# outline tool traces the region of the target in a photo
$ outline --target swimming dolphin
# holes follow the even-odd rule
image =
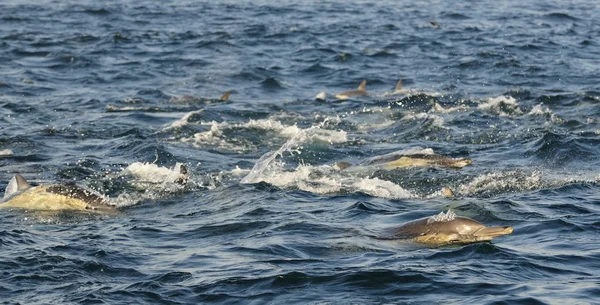
[[[170,101],[168,102],[175,103],[195,103],[202,102],[206,103],[219,102],[223,102],[228,101],[231,91],[227,91],[218,99],[209,99],[201,98],[194,96],[186,95],[179,97],[171,97]]]
[[[400,78],[396,85],[394,92],[395,93],[400,93],[402,89],[402,83],[403,79],[401,78]]]
[[[365,87],[366,87],[367,80],[363,80],[360,84],[357,90],[348,91],[336,94],[335,97],[339,99],[347,99],[351,97],[365,96],[369,95],[368,94]]]
[[[427,24],[431,27],[435,29],[439,29],[440,28],[440,24],[437,22],[433,21],[429,21]]]
[[[419,153],[411,153],[396,152],[376,157],[367,160],[353,167],[368,168],[372,168],[390,170],[409,167],[426,167],[435,166],[451,168],[461,168],[467,165],[472,164],[472,160],[467,158],[452,158],[437,154]],[[339,162],[334,165],[340,170],[343,170],[353,166],[350,162]]]
[[[117,210],[105,198],[90,191],[84,189],[73,184],[55,184],[36,186],[32,186],[20,175],[16,173],[10,181],[5,191],[4,197],[0,202],[0,209],[10,208],[27,209],[25,210],[52,211],[64,210],[77,211],[87,211],[103,213],[113,213]]]
[[[403,80],[404,79],[400,78],[397,83],[396,86],[392,92],[386,92],[381,96],[386,97],[398,95],[405,95],[409,93],[410,91],[403,89]]]
[[[513,228],[509,226],[487,227],[481,223],[472,219],[465,217],[456,216],[454,212],[448,210],[448,213],[441,212],[437,215],[419,219],[406,223],[399,227],[391,230],[391,234],[387,239],[410,239],[416,242],[434,246],[438,246],[459,243],[464,244],[485,241],[489,241],[496,237],[513,233]]]

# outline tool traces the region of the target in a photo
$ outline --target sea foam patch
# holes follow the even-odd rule
[[[497,97],[493,97],[479,103],[480,104],[476,107],[481,110],[488,111],[498,114],[500,116],[505,116],[522,115],[524,112],[520,109],[519,104],[514,97],[508,96],[499,96]]]
[[[3,149],[5,150],[0,150],[0,157],[6,156],[10,156],[14,155],[13,151],[9,149]]]
[[[196,133],[191,137],[186,137],[181,139],[182,142],[189,142],[198,147],[212,146],[222,150],[239,153],[256,150],[257,148],[255,144],[243,138],[230,138],[225,135],[230,131],[247,132],[249,133],[254,130],[273,132],[282,138],[293,138],[297,135],[304,135],[307,137],[303,141],[309,140],[314,142],[335,143],[342,143],[347,141],[347,133],[342,130],[335,130],[323,129],[313,130],[309,133],[305,133],[305,130],[295,125],[287,125],[283,124],[279,121],[270,119],[261,119],[259,120],[250,120],[244,123],[234,123],[222,122],[218,123],[214,121],[207,123],[200,123],[200,125],[210,125],[210,130],[203,132]]]
[[[445,214],[443,211],[436,215],[429,217],[427,221],[427,224],[429,224],[437,222],[446,222],[454,220],[456,218],[456,214],[452,211],[449,209]]]
[[[266,153],[260,158],[246,176],[240,182],[246,184],[265,182],[281,188],[293,188],[317,194],[350,193],[359,192],[373,196],[394,199],[398,199],[414,197],[414,195],[400,186],[388,181],[375,178],[367,178],[340,171],[329,165],[323,165],[315,166],[302,164],[292,169],[286,166],[285,157],[297,153],[300,146],[325,132],[328,137],[332,135],[331,131],[326,132],[317,125],[307,129],[300,130],[277,150]],[[345,133],[334,134],[334,137],[328,140],[345,140]]]

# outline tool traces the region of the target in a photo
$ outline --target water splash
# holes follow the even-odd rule
[[[134,190],[128,190],[120,194],[115,198],[111,199],[111,204],[122,207],[136,204],[144,200],[157,200],[171,193],[179,192],[185,189],[189,177],[187,173],[182,171],[183,164],[178,163],[172,168],[162,167],[152,163],[134,162],[110,179],[123,180],[128,180],[127,184],[134,188]]]
[[[452,211],[449,209],[445,214],[443,211],[436,215],[429,217],[427,221],[427,224],[431,224],[437,222],[446,222],[454,220],[456,218],[456,214]]]
[[[488,111],[492,112],[501,116],[516,116],[524,114],[520,108],[519,109],[519,104],[516,99],[510,96],[501,96],[497,97],[489,98],[487,100],[480,103],[477,107],[477,109]]]
[[[14,155],[13,151],[9,149],[3,149],[5,150],[0,150],[0,157],[6,156],[10,156]]]
[[[321,128],[323,123],[304,130],[300,130],[289,140],[277,150],[264,154],[245,177],[240,182],[246,184],[265,182],[283,188],[295,188],[317,194],[330,194],[344,192],[352,193],[359,192],[377,197],[393,199],[401,199],[415,197],[415,195],[392,182],[375,178],[367,178],[355,175],[350,172],[336,170],[334,166],[326,165],[315,166],[302,164],[293,169],[286,169],[286,163],[283,158],[287,155],[300,154],[300,149],[303,144],[313,141],[326,131]]]

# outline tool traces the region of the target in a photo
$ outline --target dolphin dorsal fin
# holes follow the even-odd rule
[[[363,80],[360,84],[358,88],[356,89],[359,91],[366,91],[366,86],[367,80]]]
[[[186,166],[182,164],[180,164],[179,167],[179,173],[183,175],[187,175],[188,174],[188,170]]]
[[[228,101],[229,97],[231,93],[231,91],[228,91],[224,93],[219,99],[221,101]]]
[[[402,88],[402,77],[397,83],[395,90],[396,91],[400,91]]]
[[[9,182],[5,190],[4,197],[5,198],[15,193],[31,188],[31,186],[21,175],[17,174],[13,176],[13,177]]]

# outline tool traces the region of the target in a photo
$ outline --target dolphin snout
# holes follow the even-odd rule
[[[513,228],[510,226],[500,226],[496,227],[485,227],[473,233],[473,235],[480,237],[484,237],[493,238],[499,236],[511,234],[513,232]]]

